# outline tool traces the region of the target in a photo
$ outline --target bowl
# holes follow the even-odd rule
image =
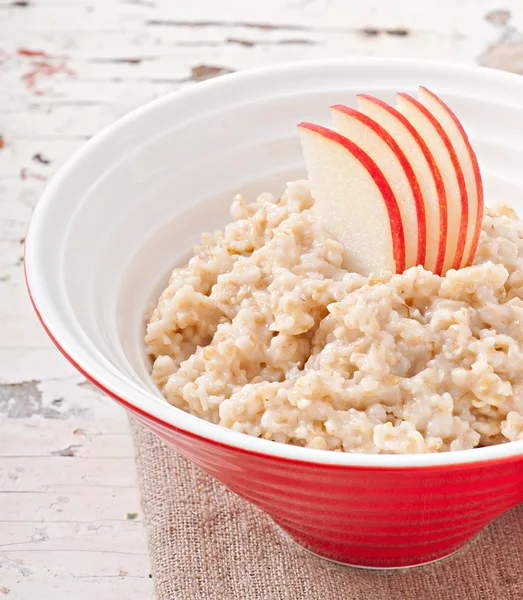
[[[523,501],[523,441],[458,452],[423,455],[367,455],[324,451],[276,443],[221,428],[168,405],[152,382],[144,350],[144,315],[147,304],[157,298],[172,268],[185,260],[202,232],[215,230],[227,222],[231,197],[239,191],[251,197],[263,191],[281,193],[286,182],[306,176],[296,126],[303,119],[327,124],[329,106],[335,102],[353,104],[355,93],[366,92],[392,101],[396,90],[413,91],[422,83],[443,96],[462,118],[478,153],[485,181],[486,199],[505,199],[517,209],[523,209],[523,78],[487,69],[411,60],[357,59],[308,62],[270,67],[222,77],[172,94],[136,110],[96,136],[66,164],[49,185],[34,212],[26,241],[26,275],[32,302],[49,336],[76,368],[177,451],[266,513],[300,545],[324,558],[360,567],[395,568],[424,564],[451,554],[464,546],[495,517]]]

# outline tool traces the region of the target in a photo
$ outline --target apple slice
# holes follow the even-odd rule
[[[405,269],[405,242],[403,226],[397,200],[385,176],[372,159],[360,147],[336,132],[324,127],[309,123],[301,123],[299,127],[301,140],[315,205],[314,209],[328,230],[344,247],[344,266],[350,271],[366,275],[384,270],[390,270],[400,273]]]
[[[357,96],[358,108],[363,114],[371,118],[384,128],[395,140],[407,158],[419,183],[425,208],[427,237],[426,246],[426,257],[424,267],[438,275],[442,275],[447,241],[447,201],[441,173],[427,145],[418,132],[406,118],[394,108],[382,100],[371,96],[362,94]]]
[[[356,144],[374,160],[388,181],[398,202],[404,229],[406,249],[406,268],[413,266],[425,264],[426,250],[426,220],[424,203],[419,184],[411,165],[405,155],[391,135],[374,120],[353,108],[342,105],[335,105],[330,108],[334,130]]]
[[[476,253],[482,225],[484,203],[482,179],[477,158],[464,129],[456,115],[439,97],[424,86],[419,86],[418,99],[434,116],[439,122],[447,134],[453,145],[461,165],[465,179],[468,199],[468,228],[464,254],[463,266],[470,266],[474,260]]]
[[[448,227],[447,242],[443,272],[451,268],[459,269],[463,264],[468,225],[468,203],[467,192],[464,175],[452,142],[439,122],[418,100],[405,93],[397,93],[397,108],[411,123],[423,138],[439,167],[443,179],[447,200]]]

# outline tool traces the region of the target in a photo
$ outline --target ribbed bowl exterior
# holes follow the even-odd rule
[[[135,412],[136,418],[173,448],[242,497],[262,509],[301,546],[325,558],[346,564],[371,568],[397,568],[419,565],[445,557],[460,549],[490,522],[506,510],[523,501],[523,456],[510,459],[428,468],[370,468],[326,465],[295,461],[258,454],[223,445],[179,431]]]

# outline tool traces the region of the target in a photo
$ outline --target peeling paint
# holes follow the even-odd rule
[[[21,560],[13,560],[6,558],[0,558],[0,573],[4,568],[6,572],[8,570],[16,572],[24,577],[28,577],[34,574],[33,573],[32,570],[24,565]]]
[[[61,411],[53,406],[48,406],[43,404],[42,393],[39,388],[41,382],[37,380],[33,380],[20,383],[10,384],[0,383],[0,413],[11,419],[20,419],[29,418],[33,416],[39,416],[45,419],[66,419],[71,416],[76,416],[83,415],[88,412],[88,408],[73,408],[66,411]]]
[[[46,529],[45,527],[40,527],[42,528],[35,528],[35,532],[33,534],[30,539],[33,542],[40,542],[47,541],[50,539]]]
[[[491,68],[495,68],[519,74],[523,74],[523,34],[516,29],[511,27],[504,31],[496,43],[488,47],[486,51],[478,58],[478,63]]]
[[[71,77],[75,75],[75,72],[67,67],[67,65],[63,62],[56,64],[52,64],[45,61],[32,61],[32,70],[26,73],[22,76],[22,80],[26,83],[26,87],[36,93],[41,92],[41,90],[36,90],[36,83],[43,77],[50,77],[57,74],[64,74]]]
[[[78,387],[86,389],[101,395],[105,394],[94,384],[90,381],[89,380],[85,380],[77,384]]]
[[[28,57],[42,57],[47,56],[45,52],[41,50],[36,50],[24,48],[18,48],[16,52],[18,55]]]
[[[192,66],[190,80],[198,82],[202,81],[222,75],[232,73],[235,71],[227,67],[226,67],[201,64],[193,67]]]
[[[55,502],[51,503],[48,508],[51,508],[58,505],[66,504],[70,503],[70,498],[66,496],[58,496]],[[59,512],[63,509],[57,509]]]
[[[77,449],[82,447],[82,445],[78,444],[75,444],[71,445],[66,448],[51,452],[51,455],[55,456],[66,457],[75,457]]]
[[[26,167],[22,167],[20,170],[20,178],[23,180],[31,179],[35,179],[39,181],[46,181],[47,179],[46,177],[38,173],[36,173],[31,171]]]
[[[16,419],[25,418],[35,415],[41,415],[45,418],[56,419],[64,418],[64,416],[54,409],[42,406],[42,394],[38,387],[39,381],[30,381],[16,384],[0,384],[0,412],[6,414],[8,418]]]
[[[511,11],[504,9],[499,9],[491,11],[485,15],[485,20],[495,25],[502,26],[506,25],[509,21],[511,17]]]
[[[42,153],[37,153],[33,155],[32,159],[41,164],[47,165],[51,163],[51,161],[43,156]]]

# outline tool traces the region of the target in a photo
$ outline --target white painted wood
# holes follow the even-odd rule
[[[132,445],[125,416],[119,407],[87,384],[48,342],[32,312],[23,284],[23,239],[30,214],[46,183],[60,165],[95,132],[142,103],[217,73],[279,62],[333,56],[404,55],[476,62],[523,72],[523,3],[519,0],[504,0],[502,9],[496,0],[381,1],[331,0],[266,0],[257,3],[234,0],[27,0],[0,0],[0,133],[4,146],[0,151],[0,598],[23,600],[50,598],[145,600],[153,595],[135,476]]]

